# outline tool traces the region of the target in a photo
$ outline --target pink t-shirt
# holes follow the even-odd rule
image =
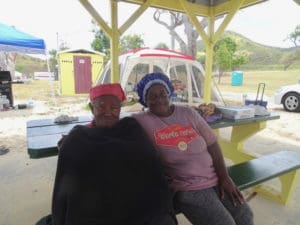
[[[133,115],[144,128],[153,141],[160,155],[165,171],[166,176],[172,189],[181,191],[205,189],[216,185],[218,181],[211,156],[207,150],[207,146],[211,145],[217,141],[217,137],[209,126],[199,114],[198,112],[191,108],[186,106],[177,106],[176,104],[173,114],[168,117],[159,117],[148,111],[143,112]]]

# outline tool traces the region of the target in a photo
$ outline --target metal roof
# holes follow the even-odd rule
[[[82,49],[68,49],[64,50],[57,52],[57,55],[65,53],[82,53],[95,54],[105,56],[105,54],[101,52],[92,50]]]

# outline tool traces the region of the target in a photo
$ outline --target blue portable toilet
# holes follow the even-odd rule
[[[243,72],[241,71],[234,71],[232,72],[231,81],[231,85],[234,86],[241,86],[243,83]]]

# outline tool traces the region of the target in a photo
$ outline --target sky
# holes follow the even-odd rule
[[[11,0],[7,1],[1,0],[1,5],[0,22],[5,24],[14,26],[20,30],[40,38],[44,39],[48,50],[57,49],[58,44],[64,41],[72,49],[91,49],[90,44],[93,39],[93,34],[91,31],[93,27],[91,22],[92,18],[78,0]],[[285,40],[288,35],[293,32],[297,24],[300,24],[300,6],[296,4],[293,0],[270,0],[266,2],[240,10],[235,16],[229,25],[226,30],[231,30],[241,34],[255,42],[270,46],[287,48],[293,46],[292,42]],[[139,34],[144,40],[146,47],[154,47],[159,43],[163,42],[170,46],[170,37],[167,30],[162,26],[152,20],[153,9],[148,9],[129,29],[125,34]],[[90,0],[106,21],[109,21],[109,0]],[[119,2],[119,20],[124,21],[133,10],[133,6]]]

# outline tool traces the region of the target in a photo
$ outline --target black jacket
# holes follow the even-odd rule
[[[52,222],[56,225],[139,225],[145,224],[156,215],[167,214],[172,214],[172,197],[164,178],[159,160],[156,151],[144,131],[135,119],[131,118],[124,118],[111,128],[91,128],[84,126],[78,126],[74,127],[68,136],[63,142],[59,154],[53,195],[52,210]]]

